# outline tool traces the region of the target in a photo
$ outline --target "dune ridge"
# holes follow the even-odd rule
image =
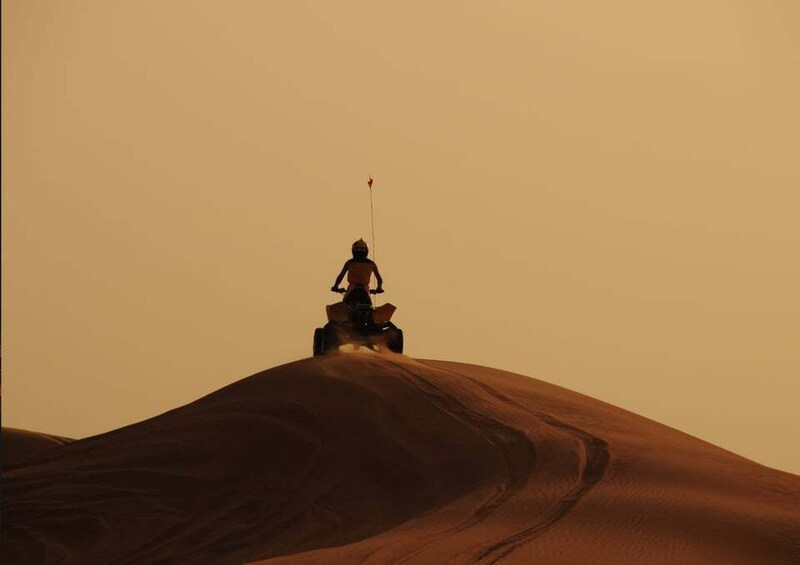
[[[498,563],[800,563],[800,477],[765,467],[670,428],[602,402],[535,379],[483,367],[440,361],[421,361],[398,355],[340,354],[300,361],[255,374],[187,405],[125,428],[51,448],[3,467],[3,561],[10,563]]]
[[[73,439],[39,432],[33,432],[26,430],[2,427],[2,464],[5,465],[22,461],[26,459],[33,458],[50,449],[64,445],[74,440]]]

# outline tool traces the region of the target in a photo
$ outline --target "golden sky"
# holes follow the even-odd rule
[[[313,328],[324,321],[324,305],[337,299],[328,291],[355,238],[370,238],[367,174],[374,175],[377,258],[410,355],[483,364],[535,376],[640,413],[768,465],[800,473],[800,452],[787,439],[800,431],[800,261],[800,104],[800,5],[793,0],[541,1],[454,2],[139,0],[8,0],[3,2],[2,344],[4,377],[3,424],[81,438],[158,414],[254,372],[310,355]]]

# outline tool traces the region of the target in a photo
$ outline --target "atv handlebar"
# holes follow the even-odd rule
[[[342,294],[346,292],[346,289],[339,287],[335,286],[331,288],[332,293],[333,292]],[[378,289],[373,289],[369,290],[370,295],[371,294],[380,294],[384,292],[384,289],[380,288]]]

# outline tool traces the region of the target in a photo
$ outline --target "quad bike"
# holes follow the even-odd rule
[[[313,341],[313,355],[319,356],[331,351],[337,351],[340,345],[352,344],[356,349],[362,346],[377,351],[388,350],[395,353],[403,353],[403,332],[390,321],[392,315],[396,308],[388,303],[375,308],[372,304],[369,294],[377,294],[375,290],[368,291],[363,287],[356,287],[350,291],[344,301],[327,306],[328,323],[324,327],[315,329]],[[336,292],[345,292],[342,288]]]

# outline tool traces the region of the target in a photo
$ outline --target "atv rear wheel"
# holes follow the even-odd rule
[[[325,354],[325,333],[323,328],[316,328],[314,332],[313,345],[313,356],[320,356]]]
[[[337,331],[335,326],[328,324],[322,329],[323,333],[323,342],[324,348],[323,352],[326,353],[332,351],[338,351],[340,345],[342,345]]]
[[[399,329],[395,329],[390,335],[386,342],[386,345],[389,350],[395,353],[401,354],[403,353],[404,343],[403,332]]]

